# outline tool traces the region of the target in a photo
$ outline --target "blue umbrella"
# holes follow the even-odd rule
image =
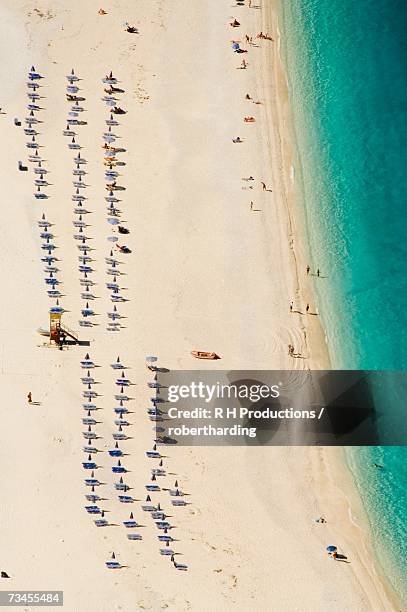
[[[237,43],[233,43],[232,46],[233,49],[240,49],[240,45]]]
[[[337,550],[337,547],[332,545],[328,546],[326,550],[330,552],[333,552]]]

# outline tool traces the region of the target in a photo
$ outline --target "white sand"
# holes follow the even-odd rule
[[[38,221],[43,210],[53,224],[67,325],[77,330],[81,305],[73,226],[71,173],[73,156],[61,131],[66,127],[65,75],[74,67],[81,80],[88,125],[77,129],[84,156],[89,160],[86,192],[93,251],[99,327],[81,331],[81,338],[91,340],[90,355],[101,367],[95,370],[98,391],[99,449],[112,449],[114,374],[109,365],[119,355],[131,368],[126,372],[138,386],[132,388],[132,440],[125,443],[132,495],[143,500],[152,462],[143,453],[151,448],[152,432],[145,411],[149,397],[144,356],[159,353],[161,365],[171,368],[304,368],[329,365],[318,318],[288,313],[291,298],[299,308],[312,299],[311,286],[306,284],[300,230],[295,224],[289,186],[290,136],[285,134],[286,94],[272,43],[263,42],[247,54],[248,70],[235,70],[242,57],[232,53],[230,40],[267,28],[267,11],[231,8],[228,2],[169,1],[105,2],[106,16],[97,16],[101,3],[33,2],[3,1],[1,82],[7,84],[0,103],[8,114],[0,116],[3,140],[0,163],[4,176],[11,180],[10,197],[3,200],[3,222],[0,229],[3,248],[1,319],[1,377],[2,393],[0,565],[12,578],[0,585],[4,589],[64,589],[66,610],[78,612],[146,609],[201,610],[367,611],[394,610],[371,559],[366,530],[355,525],[348,512],[352,487],[335,450],[284,448],[168,448],[166,487],[177,477],[192,505],[173,510],[178,558],[189,565],[189,572],[177,572],[167,558],[159,556],[155,529],[138,503],[125,507],[117,501],[107,452],[97,456],[107,518],[118,525],[131,511],[143,525],[143,542],[127,542],[123,526],[97,529],[85,511],[81,394],[79,363],[88,348],[46,349],[34,329],[47,323],[48,301],[43,280]],[[119,103],[128,111],[116,129],[126,150],[120,183],[126,186],[122,208],[132,234],[124,240],[134,252],[122,257],[130,302],[118,307],[127,317],[124,331],[110,335],[105,331],[110,302],[103,259],[109,251],[101,145],[106,115],[101,78],[112,69],[126,91]],[[33,173],[18,173],[17,160],[26,160],[25,135],[11,121],[26,114],[26,73],[32,63],[44,75],[40,141],[50,174],[49,200],[43,204],[33,201]],[[216,350],[222,361],[196,363],[188,352],[194,348]],[[326,557],[325,546],[335,542],[352,563],[335,563]],[[113,572],[104,567],[113,550],[126,569]],[[141,29],[139,37],[122,31],[126,19]],[[286,346],[291,342],[306,359],[289,359]],[[254,190],[242,190],[241,177],[255,175]],[[359,526],[365,521],[356,499],[350,504]],[[238,31],[227,26],[232,14],[243,23]],[[244,100],[246,91],[265,104],[258,106]],[[40,406],[28,406],[25,399],[29,389]],[[260,179],[273,187],[273,193],[262,193]],[[314,524],[314,516],[325,515],[327,525]],[[256,116],[256,124],[243,124],[244,115]],[[164,492],[152,498],[168,505]],[[246,140],[240,145],[231,142],[237,134]],[[250,212],[250,199],[261,212]],[[267,72],[270,60],[275,69],[271,77]]]

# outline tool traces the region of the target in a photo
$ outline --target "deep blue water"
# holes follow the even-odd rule
[[[321,315],[328,334],[333,366],[340,368],[401,370],[407,368],[407,231],[407,1],[394,0],[281,0],[279,21],[282,54],[287,67],[297,140],[301,165],[296,170],[296,177],[304,198],[309,240],[310,261],[314,269],[319,266],[324,277],[316,283]],[[349,460],[371,522],[377,556],[399,594],[407,601],[407,556],[404,551],[407,538],[407,449],[398,446],[349,450]],[[405,411],[406,401],[397,389],[389,389],[389,397],[381,409]],[[379,471],[373,467],[373,461],[385,467]]]

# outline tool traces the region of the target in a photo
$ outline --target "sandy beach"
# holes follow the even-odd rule
[[[0,67],[3,147],[0,154],[3,180],[8,182],[0,231],[3,248],[1,319],[1,387],[2,391],[0,565],[11,577],[1,583],[1,589],[63,589],[66,611],[196,610],[359,611],[399,610],[371,554],[368,525],[339,448],[165,448],[167,475],[159,484],[170,488],[176,479],[188,496],[189,506],[171,509],[177,559],[188,566],[188,572],[176,571],[169,559],[160,555],[156,530],[141,509],[153,465],[144,452],[151,449],[154,432],[146,414],[150,393],[144,357],[157,354],[161,366],[171,369],[329,369],[328,350],[319,317],[305,312],[318,313],[312,286],[321,279],[306,274],[306,239],[295,199],[295,154],[284,71],[279,52],[279,29],[270,1],[262,0],[260,8],[213,2],[151,0],[78,3],[4,1],[0,10],[3,60]],[[127,301],[116,305],[124,318],[119,332],[107,332],[108,312],[112,310],[105,260],[113,246],[106,211],[102,137],[108,112],[102,80],[111,70],[124,91],[118,103],[127,113],[118,117],[116,145],[124,148],[119,174],[121,219],[131,233],[119,239],[132,253],[115,255],[121,263],[119,281]],[[66,77],[75,68],[87,125],[78,126],[76,139],[86,163],[86,235],[90,237],[95,327],[80,328],[82,300],[73,209],[73,150],[68,149]],[[98,529],[86,511],[83,424],[81,362],[87,352],[95,363],[98,447],[96,477],[105,483],[102,504],[111,526]],[[52,224],[65,324],[91,345],[48,349],[36,328],[48,326],[48,310],[56,302],[47,296],[38,221],[43,213]],[[123,445],[134,504],[119,504],[107,449],[111,449],[117,374],[110,366],[119,355],[131,382],[131,438]],[[48,176],[47,200],[35,200],[33,164],[28,164],[24,118],[27,114],[27,74],[32,64],[42,74],[38,141]],[[123,524],[131,512],[142,525],[142,541],[128,541]],[[196,363],[189,353],[196,348],[217,351],[222,360]],[[333,562],[327,555],[326,546],[335,543],[350,563]],[[113,553],[124,568],[113,572],[105,568]],[[233,53],[232,40],[238,40],[247,54]],[[125,32],[125,21],[138,28],[138,35]],[[255,39],[258,31],[269,33],[273,40]],[[28,172],[18,172],[18,160],[29,166]],[[152,499],[169,504],[163,491]],[[298,358],[288,356],[288,344],[293,345]],[[27,405],[27,392],[31,391],[35,405]],[[319,525],[314,519],[322,514],[328,522]],[[24,122],[21,128],[13,124],[15,116]],[[253,37],[253,44],[245,44],[245,34]],[[245,116],[253,116],[256,122],[244,123]],[[228,25],[236,17],[240,28]]]

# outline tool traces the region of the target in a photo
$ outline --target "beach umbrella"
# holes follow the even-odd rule
[[[146,359],[147,362],[152,363],[156,362],[158,359],[157,357],[153,356],[147,356]]]
[[[330,552],[333,552],[337,550],[337,547],[333,545],[331,545],[327,547],[326,550]]]
[[[237,43],[233,43],[232,46],[232,48],[236,50],[236,49],[240,49],[240,45]]]

